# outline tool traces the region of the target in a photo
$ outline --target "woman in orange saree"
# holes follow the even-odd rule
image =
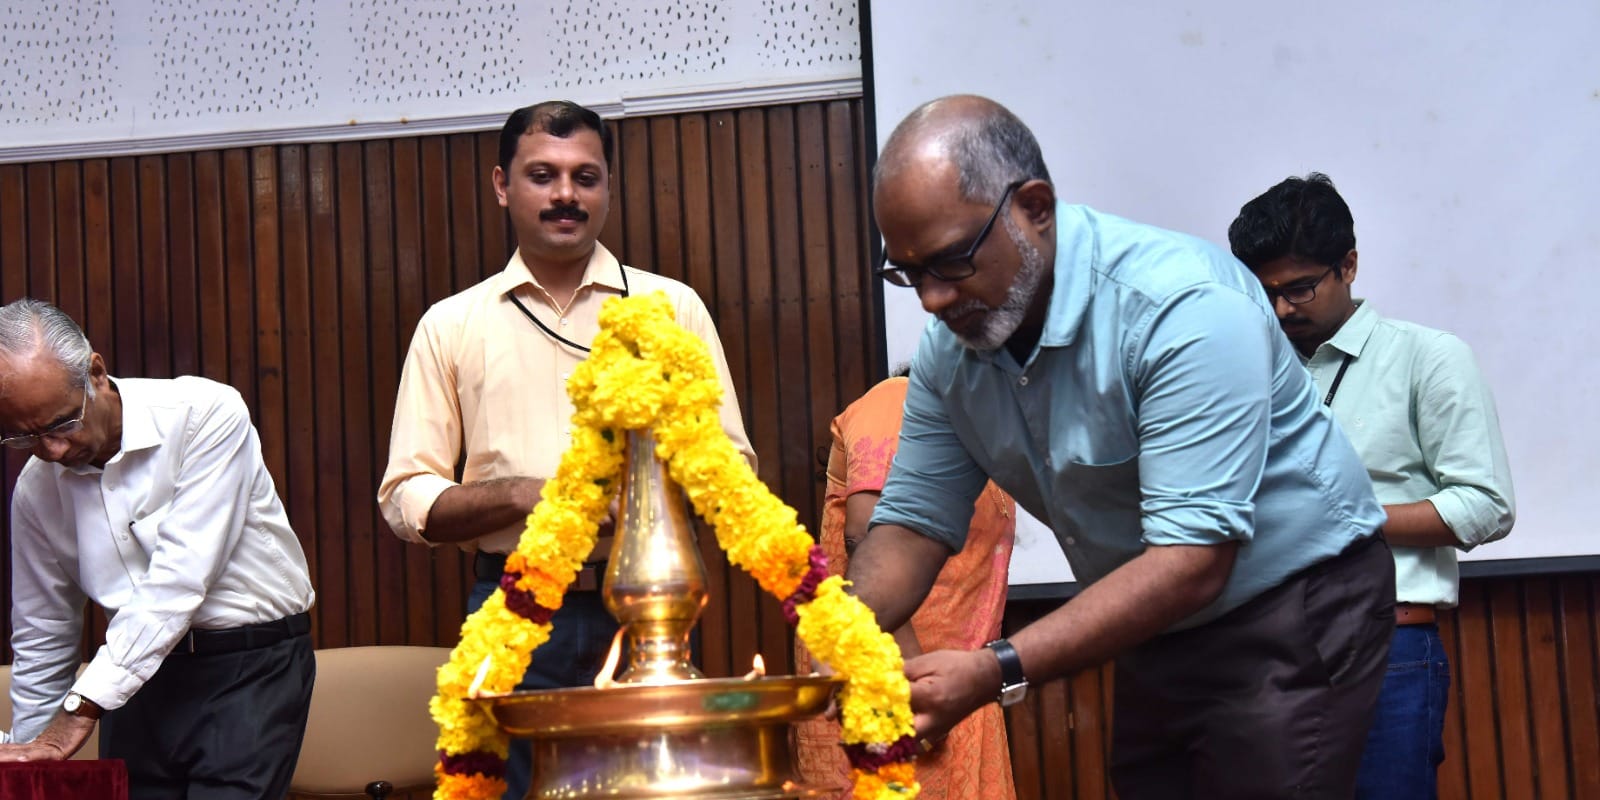
[[[974,650],[999,637],[1006,596],[1009,564],[1015,530],[1014,501],[991,482],[977,500],[966,547],[947,561],[931,591],[906,628],[895,632],[907,659],[920,652],[944,649]],[[833,420],[821,538],[832,575],[844,573],[853,544],[863,536],[897,448],[907,380],[898,376],[879,383]],[[1003,714],[998,704],[987,705],[961,722],[916,763],[924,800],[964,800],[971,798],[1013,800],[1015,796]],[[849,769],[836,720],[814,719],[795,726],[800,772],[808,784],[849,787]],[[796,644],[797,673],[804,674],[814,669],[809,653]],[[848,789],[842,789],[837,797],[849,797]]]

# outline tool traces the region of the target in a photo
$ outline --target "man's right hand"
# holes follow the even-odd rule
[[[71,758],[85,743],[97,724],[96,720],[59,711],[43,732],[30,743],[0,745],[0,762],[62,761]]]

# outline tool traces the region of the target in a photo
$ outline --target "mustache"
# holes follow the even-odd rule
[[[562,205],[540,211],[539,217],[543,221],[568,220],[583,222],[589,220],[589,213],[575,205],[567,206]]]
[[[943,310],[938,316],[943,322],[947,323],[960,318],[970,313],[980,311],[990,311],[989,307],[975,299],[968,299]]]

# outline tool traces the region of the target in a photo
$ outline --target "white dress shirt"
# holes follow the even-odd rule
[[[279,619],[308,610],[314,601],[306,560],[263,461],[259,439],[241,395],[231,387],[195,376],[167,380],[116,379],[122,405],[121,449],[103,467],[69,468],[30,458],[18,479],[11,512],[14,741],[29,742],[48,724],[69,688],[108,710],[121,707],[152,676],[188,629],[226,629]],[[105,642],[76,682],[85,597],[102,606],[110,618]]]

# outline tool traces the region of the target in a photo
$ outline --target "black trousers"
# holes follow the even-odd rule
[[[315,674],[315,661],[309,636],[301,633],[264,646],[222,652],[169,654],[154,676],[121,708],[108,712],[100,723],[100,757],[125,760],[129,772],[130,800],[280,800],[286,795],[303,739]]]
[[[1352,798],[1360,758],[1384,676],[1394,624],[1395,581],[1392,554],[1379,535],[1354,543],[1338,556],[1305,569],[1282,584],[1212,622],[1151,640],[1118,659],[1115,670],[1114,719],[1111,778],[1121,800],[1246,800],[1286,798]]]

